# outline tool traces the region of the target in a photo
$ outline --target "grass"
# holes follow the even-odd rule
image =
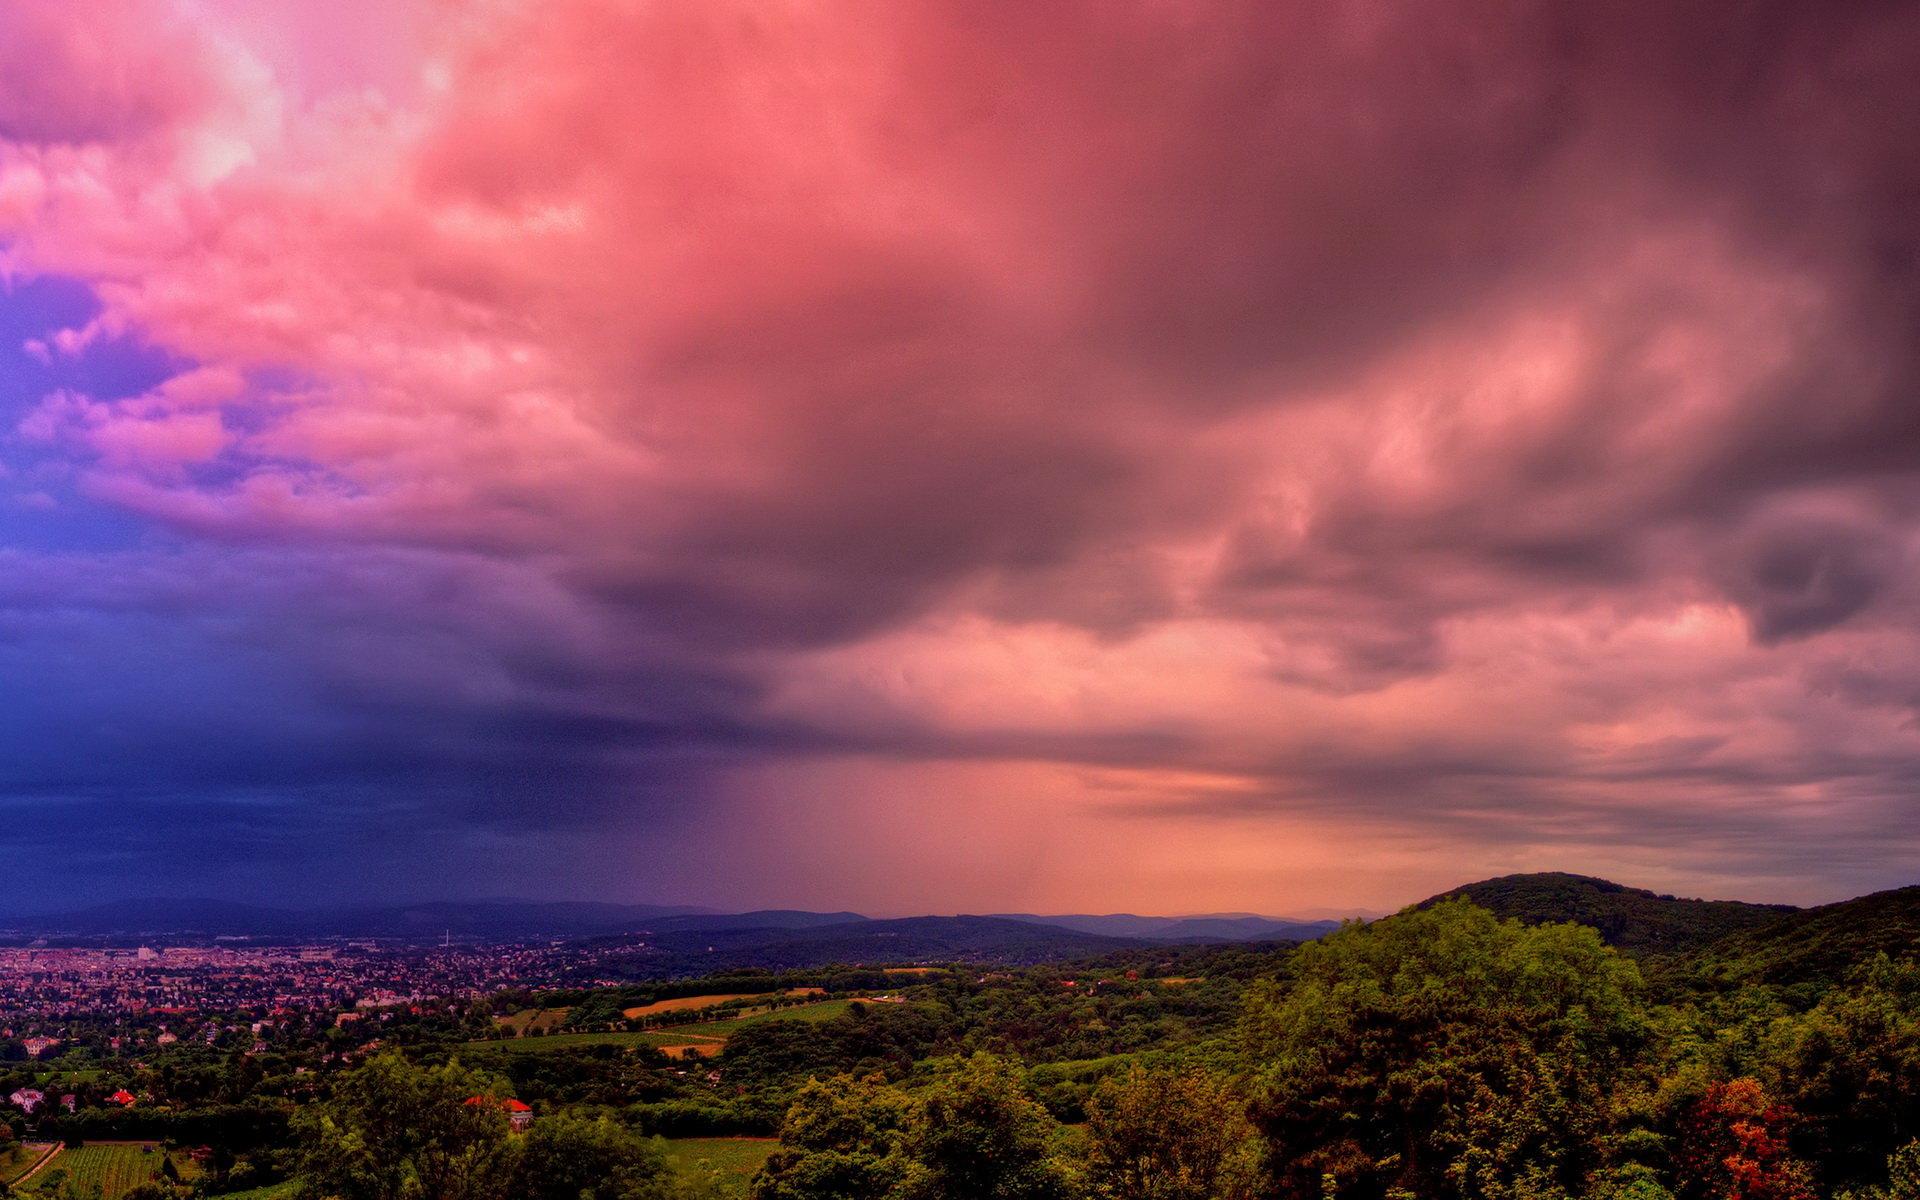
[[[551,1034],[539,1037],[476,1041],[465,1044],[469,1049],[527,1053],[552,1052],[585,1046],[615,1045],[628,1047],[643,1046],[662,1047],[724,1041],[726,1037],[744,1027],[774,1020],[825,1021],[846,1013],[852,1000],[828,1000],[771,1010],[756,1011],[737,1018],[699,1022],[652,1030]]]
[[[685,1011],[712,1007],[732,1001],[763,998],[771,993],[743,993],[715,994],[681,997],[658,1001],[645,1005],[625,1009],[623,1015],[629,1019],[636,1019],[668,1013]]]
[[[219,1200],[290,1200],[298,1188],[298,1181],[290,1180],[279,1183],[238,1192],[224,1193]]]
[[[0,1181],[11,1184],[38,1162],[50,1144],[44,1142],[16,1143],[8,1153],[0,1156]]]
[[[516,1036],[523,1036],[536,1032],[549,1032],[563,1024],[570,1010],[564,1007],[556,1008],[524,1009],[508,1016],[497,1018],[496,1022],[500,1027]]]
[[[61,1173],[86,1193],[97,1188],[102,1200],[113,1200],[157,1175],[164,1157],[152,1143],[93,1143],[79,1147],[63,1149],[44,1170],[35,1175],[22,1191],[28,1195],[36,1194]]]
[[[796,1020],[806,1022],[823,1022],[845,1014],[853,1001],[847,1000],[829,1000],[751,1013],[735,1018],[710,1021],[674,1027],[670,1032],[677,1035],[725,1037],[728,1033],[750,1025],[755,1025],[774,1020]]]
[[[751,1179],[778,1145],[776,1139],[722,1138],[667,1139],[663,1143],[670,1165],[683,1176],[696,1176],[708,1172],[717,1175],[730,1196],[746,1197]]]
[[[483,1040],[466,1043],[465,1049],[481,1052],[492,1051],[521,1054],[551,1053],[577,1047],[610,1045],[628,1047],[661,1044],[662,1035],[655,1032],[640,1032],[619,1031],[549,1035],[541,1037]]]

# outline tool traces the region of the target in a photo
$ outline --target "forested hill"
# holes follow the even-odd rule
[[[1920,886],[1911,886],[1796,911],[1766,924],[1725,937],[1704,948],[1698,957],[1701,974],[1731,983],[1824,984],[1842,978],[1851,967],[1883,952],[1895,958],[1911,955],[1920,944]]]
[[[1595,878],[1567,873],[1552,872],[1503,876],[1451,889],[1416,906],[1423,909],[1446,897],[1464,897],[1497,914],[1530,923],[1575,922],[1597,929],[1606,941],[1622,949],[1646,953],[1683,953],[1697,950],[1734,934],[1770,926],[1801,911],[1790,906],[1678,898]]]

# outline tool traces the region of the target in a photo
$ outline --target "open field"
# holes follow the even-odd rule
[[[57,1146],[51,1143],[32,1142],[16,1144],[8,1154],[0,1156],[0,1181],[11,1185],[36,1166],[51,1151],[57,1150]]]
[[[730,993],[680,997],[625,1009],[622,1014],[629,1019],[639,1019],[660,1014],[700,1009],[738,1000],[765,998],[773,993]]]
[[[91,1193],[97,1188],[102,1200],[113,1200],[159,1174],[164,1156],[153,1143],[93,1143],[79,1147],[63,1149],[21,1189],[24,1194],[34,1195],[62,1173],[85,1193]]]
[[[610,1045],[667,1048],[713,1043],[715,1051],[729,1034],[749,1025],[759,1024],[770,1020],[825,1021],[844,1014],[853,1000],[828,1000],[771,1010],[752,1011],[741,1017],[685,1024],[658,1030],[552,1034],[539,1037],[469,1042],[465,1046],[475,1049],[491,1049],[521,1053],[553,1052],[581,1046]]]
[[[571,1009],[565,1008],[523,1009],[508,1016],[496,1018],[496,1024],[516,1036],[523,1036],[538,1032],[550,1032],[562,1025]]]
[[[776,993],[764,992],[760,993],[733,993],[680,997],[625,1009],[622,1014],[629,1019],[640,1019],[667,1013],[693,1011],[742,1000],[759,1000],[772,998]],[[818,987],[789,988],[780,995],[786,998],[801,998],[825,995],[825,989]]]
[[[493,1050],[512,1053],[550,1053],[586,1046],[619,1046],[626,1047],[647,1046],[662,1048],[693,1043],[713,1042],[717,1047],[725,1038],[688,1033],[693,1025],[670,1030],[593,1032],[547,1035],[540,1037],[465,1042],[464,1047],[473,1050]]]
[[[691,1138],[666,1140],[664,1145],[670,1164],[684,1174],[711,1170],[718,1173],[732,1196],[745,1197],[752,1177],[778,1145],[778,1140],[770,1138]]]
[[[655,1031],[636,1032],[617,1031],[546,1035],[539,1037],[473,1041],[464,1044],[465,1048],[475,1050],[494,1050],[513,1053],[550,1053],[578,1047],[608,1045],[629,1047],[640,1046],[656,1046],[692,1040],[675,1030],[672,1034]]]
[[[771,1010],[751,1011],[742,1016],[679,1026],[668,1032],[678,1035],[715,1036],[724,1038],[730,1032],[746,1026],[764,1023],[773,1020],[795,1020],[809,1022],[821,1022],[843,1015],[854,1001],[841,999],[815,1002]]]
[[[672,1044],[662,1044],[656,1047],[669,1058],[679,1059],[713,1057],[721,1052],[725,1047],[725,1041],[716,1039],[696,1042],[680,1042]]]
[[[220,1200],[291,1200],[299,1185],[297,1181],[289,1181],[239,1192],[225,1193]]]

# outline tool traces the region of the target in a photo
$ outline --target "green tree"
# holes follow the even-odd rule
[[[828,1080],[810,1080],[799,1089],[781,1127],[781,1147],[771,1156],[752,1184],[753,1200],[878,1200],[893,1195],[908,1171],[902,1148],[914,1106],[906,1095],[875,1077],[858,1080],[842,1075]]]
[[[1883,1193],[1888,1200],[1920,1200],[1920,1139],[1910,1142],[1890,1156],[1888,1165],[1889,1179]]]
[[[341,1077],[328,1101],[302,1114],[299,1123],[304,1194],[312,1200],[494,1200],[505,1195],[513,1173],[514,1146],[508,1139],[506,1118],[495,1102],[467,1103],[473,1097],[492,1098],[489,1080],[454,1063],[436,1068],[415,1068],[396,1054],[381,1055]]]
[[[1406,1194],[1428,1200],[1510,1200],[1585,1192],[1605,1160],[1612,1097],[1645,1032],[1638,968],[1603,944],[1593,929],[1566,924],[1527,927],[1458,899],[1339,932],[1300,948],[1291,963],[1292,986],[1267,985],[1252,990],[1243,1029],[1253,1085],[1252,1116],[1268,1147],[1272,1191],[1295,1200],[1340,1197],[1371,1200]]]
[[[1094,1195],[1112,1200],[1239,1200],[1252,1194],[1259,1153],[1245,1114],[1245,1100],[1225,1083],[1203,1072],[1148,1072],[1137,1067],[1122,1076],[1109,1077],[1095,1091],[1087,1107],[1088,1177]]]
[[[907,1132],[906,1151],[911,1164],[904,1193],[916,1200],[1052,1200],[1072,1193],[1072,1177],[1051,1146],[1059,1126],[1028,1094],[1020,1072],[1008,1061],[983,1053],[966,1060],[959,1071],[933,1086],[923,1099]]]
[[[664,1156],[654,1142],[607,1118],[594,1119],[562,1114],[543,1118],[526,1134],[519,1158],[517,1186],[513,1190],[514,1200],[657,1200],[668,1195],[672,1175]]]
[[[1658,1172],[1648,1165],[1639,1163],[1624,1163],[1607,1168],[1598,1173],[1587,1193],[1587,1200],[1672,1200],[1672,1194],[1662,1181]]]
[[[1920,962],[1891,962],[1883,953],[1867,963],[1846,987],[1834,989],[1806,1016],[1782,1025],[1784,1045],[1775,1049],[1770,1083],[1803,1120],[1794,1135],[1798,1150],[1822,1164],[1827,1182],[1841,1186],[1875,1179],[1896,1149],[1920,1135]]]
[[[1916,1140],[1895,1151],[1886,1164],[1887,1179],[1884,1185],[1875,1185],[1856,1191],[1842,1191],[1837,1200],[1920,1200],[1920,1140]]]

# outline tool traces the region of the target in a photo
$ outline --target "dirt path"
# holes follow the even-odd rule
[[[55,1142],[47,1145],[38,1159],[24,1172],[8,1181],[10,1188],[24,1184],[45,1168],[58,1154],[62,1148],[62,1143]]]

